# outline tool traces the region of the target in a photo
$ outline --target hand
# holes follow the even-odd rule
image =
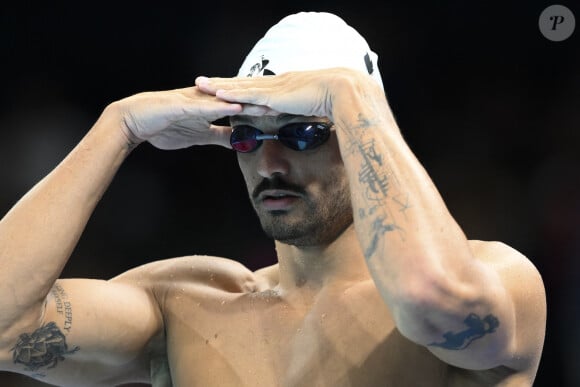
[[[124,126],[124,131],[130,143],[136,145],[146,140],[159,149],[178,149],[196,145],[216,144],[221,146],[230,147],[229,143],[230,127],[213,125],[212,122],[220,118],[241,113],[243,109],[240,104],[227,102],[202,92],[196,86],[166,91],[140,93],[123,99],[112,104],[121,116],[121,121]]]
[[[275,76],[252,77],[242,78],[214,78],[198,77],[195,82],[199,89],[224,101],[253,106],[261,106],[265,108],[261,110],[257,109],[253,110],[254,115],[275,115],[284,113],[307,116],[327,117],[333,120],[333,109],[340,95],[339,91],[344,90],[343,87],[357,83],[366,82],[373,83],[368,76],[358,71],[342,68],[309,71],[291,72]]]

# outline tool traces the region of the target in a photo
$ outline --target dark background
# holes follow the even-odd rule
[[[109,102],[142,91],[177,88],[191,85],[197,75],[232,76],[249,50],[269,27],[287,14],[302,10],[332,11],[338,14],[365,36],[379,57],[379,64],[390,103],[405,137],[434,180],[448,206],[470,239],[503,240],[529,257],[543,274],[548,298],[548,325],[544,352],[536,386],[580,386],[580,240],[578,226],[580,215],[579,153],[580,138],[580,2],[559,0],[576,14],[576,32],[565,42],[552,42],[543,37],[538,28],[538,16],[552,2],[523,0],[507,2],[423,1],[386,1],[381,5],[356,1],[344,6],[330,1],[292,1],[292,5],[243,2],[232,5],[223,2],[114,4],[109,2],[54,4],[25,2],[5,4],[0,12],[1,99],[0,110],[0,213],[4,214],[33,184],[52,169],[82,137]],[[264,237],[251,207],[232,151],[213,146],[162,152],[145,143],[129,157],[98,207],[63,275],[69,277],[108,278],[142,263],[180,255],[205,254],[235,258],[253,269],[276,262],[272,242]],[[0,386],[41,386],[39,382],[9,373],[0,373]]]

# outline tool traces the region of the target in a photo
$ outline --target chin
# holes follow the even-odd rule
[[[332,228],[321,226],[321,223],[314,223],[311,218],[310,221],[300,222],[292,224],[278,222],[275,224],[271,222],[267,224],[262,223],[262,228],[268,237],[281,243],[298,247],[312,247],[328,245],[337,239],[353,222],[346,222],[341,226],[337,223],[328,222],[323,224],[332,225]]]

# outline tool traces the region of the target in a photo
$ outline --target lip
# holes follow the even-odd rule
[[[290,208],[294,203],[300,199],[301,195],[293,191],[283,190],[265,190],[258,195],[257,200],[265,209],[270,210],[285,210]]]

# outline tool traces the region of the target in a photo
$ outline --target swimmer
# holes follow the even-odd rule
[[[388,103],[378,65],[378,58],[361,35],[338,16],[322,12],[302,12],[285,17],[269,29],[246,56],[235,78],[218,78],[205,74],[183,89],[140,93],[111,103],[71,153],[19,201],[0,222],[0,369],[23,374],[50,384],[72,386],[111,386],[139,382],[160,386],[344,387],[423,386],[532,386],[540,362],[546,325],[546,301],[542,278],[530,260],[504,243],[467,239],[430,178],[402,136]],[[167,150],[211,144],[233,149],[252,203],[266,234],[275,240],[278,263],[253,272],[234,259],[202,256],[177,257],[143,264],[108,280],[61,278],[61,273],[94,209],[127,156],[145,141]],[[214,124],[228,118],[230,126]]]

